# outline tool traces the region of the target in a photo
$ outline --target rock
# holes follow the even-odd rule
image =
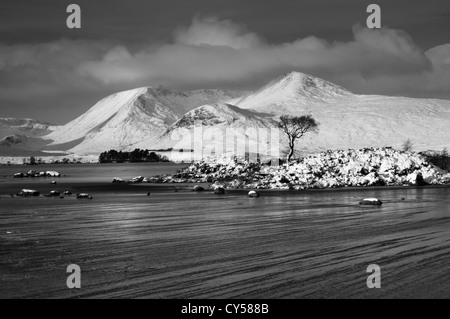
[[[136,177],[135,177],[129,181],[132,183],[141,183],[144,179],[144,177],[140,176]]]
[[[122,179],[117,177],[114,177],[112,183],[124,183],[126,182]]]
[[[60,177],[60,173],[55,171],[47,171],[45,172],[46,176],[51,177]]]
[[[442,175],[442,179],[443,183],[445,183],[450,184],[450,173],[445,174],[443,177]]]
[[[65,191],[63,194],[67,196],[72,195],[72,192],[70,191]]]
[[[418,186],[423,186],[427,185],[427,184],[424,179],[422,175],[423,174],[418,173],[420,174],[417,174],[416,180],[415,184]]]
[[[225,189],[223,187],[219,186],[218,186],[214,188],[214,193],[217,194],[225,194]]]
[[[206,190],[202,187],[198,185],[195,185],[193,189],[193,191],[198,192],[202,192]]]
[[[40,196],[40,192],[36,190],[26,189],[22,189],[20,193],[19,192],[18,196],[28,197],[29,196],[33,196],[35,197]]]
[[[382,205],[382,201],[376,198],[367,198],[365,199],[364,199],[358,204],[363,205],[369,205],[380,206]]]
[[[57,184],[57,182],[56,181],[52,181],[51,184]]]
[[[256,198],[260,197],[260,194],[257,192],[253,190],[248,193],[248,197],[252,198]]]
[[[76,198],[79,199],[88,199],[92,200],[93,198],[92,196],[86,193],[80,193],[76,195]]]
[[[55,190],[51,190],[53,191],[50,191],[49,196],[51,197],[55,197],[60,196],[60,192]]]
[[[15,178],[23,178],[24,176],[24,174],[22,173],[16,173],[12,176]]]

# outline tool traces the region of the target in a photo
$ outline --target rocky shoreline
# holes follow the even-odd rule
[[[213,188],[218,185],[230,189],[291,189],[295,190],[352,187],[379,186],[450,185],[450,173],[439,168],[428,162],[425,157],[417,153],[401,151],[386,147],[388,148],[367,148],[359,150],[343,150],[327,151],[301,159],[291,163],[278,166],[272,166],[261,163],[253,163],[235,158],[215,158],[192,164],[172,175],[153,177],[145,180],[151,183],[211,183]]]

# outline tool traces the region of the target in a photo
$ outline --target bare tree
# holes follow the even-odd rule
[[[412,151],[413,147],[413,144],[411,140],[409,139],[407,139],[402,145],[402,150],[406,152],[408,152]]]
[[[288,137],[289,145],[289,152],[287,158],[288,162],[290,161],[294,153],[295,145],[296,140],[302,138],[306,133],[311,132],[317,132],[319,124],[317,122],[311,115],[305,115],[297,117],[294,116],[282,115],[278,124],[281,129],[285,132]]]

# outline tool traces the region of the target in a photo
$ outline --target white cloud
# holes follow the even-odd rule
[[[189,27],[180,28],[175,32],[174,43],[164,45],[152,50],[142,50],[132,55],[124,48],[120,49],[121,59],[108,59],[109,56],[119,50],[115,48],[99,61],[89,61],[80,66],[82,73],[105,83],[118,83],[122,81],[161,81],[179,86],[187,83],[200,85],[205,82],[212,82],[226,85],[233,81],[239,81],[246,78],[250,79],[266,73],[274,74],[293,69],[335,78],[336,73],[367,78],[388,75],[392,76],[421,73],[431,69],[430,61],[405,32],[389,29],[371,30],[357,26],[353,27],[354,40],[349,42],[339,42],[331,43],[313,36],[278,45],[269,45],[255,34],[247,31],[244,27],[226,20],[222,21],[211,18],[202,20],[195,18]]]
[[[238,49],[242,49],[260,46],[264,41],[261,37],[252,32],[248,32],[244,26],[228,20],[219,20],[213,17],[202,19],[196,18],[193,19],[192,24],[188,27],[179,27],[174,33],[175,42],[181,44],[197,46],[201,45],[226,46]]]

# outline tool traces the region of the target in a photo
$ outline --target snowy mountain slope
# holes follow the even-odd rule
[[[46,135],[58,127],[52,124],[44,123],[31,119],[9,118],[0,118],[0,139],[13,134],[26,135],[24,136],[34,137]]]
[[[270,83],[261,89],[242,98],[236,99],[229,102],[236,105],[240,108],[271,113],[275,119],[284,114],[296,115],[311,114],[320,122],[320,130],[318,134],[308,134],[304,140],[299,142],[299,148],[309,151],[319,151],[327,149],[374,147],[388,146],[399,147],[408,138],[412,140],[416,150],[439,149],[450,146],[450,101],[433,99],[422,99],[368,95],[357,95],[331,83],[311,76],[296,72],[292,72]]]
[[[276,114],[285,114],[294,113],[299,107],[306,108],[312,103],[325,104],[333,104],[338,101],[352,96],[352,93],[339,86],[324,80],[298,72],[290,72],[272,81],[258,90],[236,99],[229,101],[229,103],[244,109],[252,109],[260,112],[264,112]]]
[[[45,137],[55,141],[50,145],[53,149],[57,149],[59,144],[62,148],[69,146],[71,152],[82,154],[97,153],[109,149],[127,149],[138,142],[150,139],[155,139],[184,114],[192,109],[201,105],[230,99],[233,95],[225,91],[219,90],[201,90],[185,92],[180,92],[160,87],[155,88],[145,87],[117,93],[107,97],[100,101],[87,112],[78,118]],[[73,141],[80,141],[76,146]]]
[[[270,114],[261,113],[257,113],[253,111],[242,109],[230,104],[222,103],[211,105],[203,105],[185,114],[182,118],[177,121],[167,130],[165,134],[179,128],[192,128],[196,122],[201,122],[201,125],[206,126],[221,126],[230,128],[247,127],[265,127],[272,121],[270,118]]]
[[[143,141],[133,146],[136,148],[149,148],[149,144],[154,149],[168,149],[173,148],[177,151],[181,149],[186,150],[198,150],[203,148],[203,156],[234,152],[236,140],[245,141],[247,145],[252,144],[254,148],[261,143],[266,143],[266,140],[260,138],[258,134],[259,130],[266,130],[277,125],[270,114],[262,113],[241,109],[233,105],[222,103],[201,106],[187,113],[181,118],[169,127],[158,139]],[[195,158],[196,161],[202,158]]]
[[[54,125],[37,121],[32,119],[10,118],[0,118],[0,156],[21,156],[42,155],[45,153],[39,152],[52,140],[45,140],[41,138],[43,136],[48,134],[59,127]]]
[[[259,113],[248,110],[241,109],[233,105],[222,103],[207,105],[203,105],[190,111],[169,127],[154,143],[154,147],[162,149],[172,148],[176,144],[176,140],[171,140],[171,137],[186,134],[184,133],[187,129],[192,135],[194,127],[202,126],[204,130],[208,130],[209,133],[218,134],[217,132],[225,132],[226,129],[239,129],[272,127],[276,125],[270,114]],[[147,141],[135,145],[144,147]],[[185,145],[184,148],[191,149],[191,145]]]
[[[45,140],[40,137],[35,137],[17,134],[13,134],[0,139],[0,156],[42,156],[46,154],[40,151],[45,147],[45,145],[52,141]]]

